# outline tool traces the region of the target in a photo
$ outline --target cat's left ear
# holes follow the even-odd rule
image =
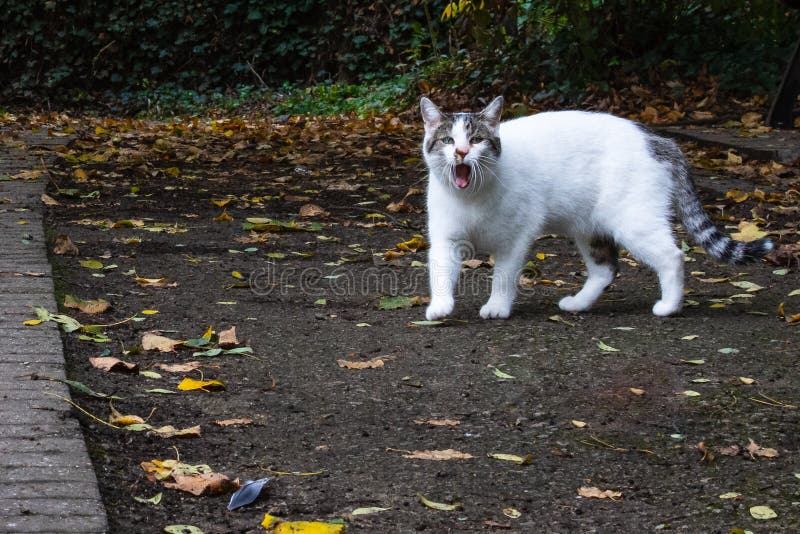
[[[495,128],[500,124],[501,117],[504,100],[502,96],[498,96],[483,110],[480,112],[481,116]]]

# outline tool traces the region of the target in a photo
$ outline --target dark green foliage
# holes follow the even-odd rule
[[[514,90],[529,94],[579,96],[588,86],[608,88],[635,74],[644,83],[665,81],[707,72],[718,77],[723,89],[750,93],[774,90],[800,27],[800,12],[774,0],[563,0],[541,1],[505,0],[397,0],[372,1],[298,0],[283,3],[276,0],[119,0],[111,3],[91,0],[0,0],[0,100],[10,103],[77,104],[105,99],[129,109],[191,110],[207,105],[229,107],[272,89],[311,86],[312,90],[291,90],[282,105],[282,112],[376,111],[416,95],[415,82],[421,79],[436,88],[464,89],[477,94]]]
[[[394,76],[408,46],[422,50],[430,40],[422,1],[344,2],[329,0],[295,0],[289,3],[270,0],[207,1],[187,0],[118,0],[110,3],[91,0],[0,0],[0,81],[0,97],[29,100],[43,97],[55,101],[73,101],[105,91],[135,95],[166,85],[203,94],[246,84],[279,87],[285,82],[359,81]],[[430,1],[435,24],[444,2]]]

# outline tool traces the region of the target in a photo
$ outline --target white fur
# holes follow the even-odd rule
[[[651,311],[661,317],[681,310],[683,294],[683,254],[675,243],[670,222],[673,183],[669,171],[649,153],[645,134],[632,122],[606,114],[568,111],[543,113],[498,124],[502,153],[496,163],[485,162],[482,176],[475,175],[466,190],[455,187],[448,161],[455,158],[455,149],[470,148],[463,161],[482,157],[480,143],[471,147],[458,121],[451,132],[454,145],[444,147],[445,158],[425,154],[430,173],[427,195],[429,236],[431,244],[429,263],[431,300],[425,315],[430,321],[447,316],[454,310],[453,292],[460,268],[459,249],[465,242],[496,257],[490,297],[479,313],[482,318],[508,318],[516,294],[518,278],[533,240],[542,234],[555,233],[572,237],[587,264],[588,277],[581,291],[560,301],[561,309],[574,312],[588,310],[615,276],[610,266],[595,263],[588,252],[591,237],[605,234],[657,272],[663,294]],[[437,127],[437,108],[423,99],[423,116],[426,122],[426,143]]]

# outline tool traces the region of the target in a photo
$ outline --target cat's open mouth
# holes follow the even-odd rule
[[[454,169],[454,179],[455,183],[459,188],[463,189],[469,186],[470,182],[471,174],[471,167],[466,164],[457,164]]]

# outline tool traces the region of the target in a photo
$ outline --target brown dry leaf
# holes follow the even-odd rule
[[[458,426],[462,423],[458,420],[446,419],[415,419],[413,422],[418,425],[426,425],[438,427],[445,427]]]
[[[747,112],[741,117],[741,121],[743,125],[747,128],[754,128],[762,124],[763,120],[763,115],[759,113],[755,112]]]
[[[713,452],[708,449],[703,441],[702,441],[697,444],[697,448],[703,455],[700,461],[706,461],[710,463],[714,460],[715,456]]]
[[[777,450],[773,448],[766,448],[761,446],[756,443],[751,439],[749,439],[749,443],[746,449],[751,459],[755,459],[755,456],[770,458],[776,458],[780,456]]]
[[[239,342],[236,336],[236,327],[232,325],[229,329],[218,332],[218,345],[221,347],[226,348],[235,346],[239,344]]]
[[[68,308],[77,309],[87,314],[96,314],[104,312],[110,307],[110,303],[104,299],[88,300],[80,299],[68,294],[65,296],[63,305]]]
[[[223,474],[211,472],[193,475],[172,474],[173,482],[163,482],[164,488],[181,490],[196,495],[215,495],[227,493],[238,488],[239,484]]]
[[[160,363],[155,366],[160,369],[168,372],[185,373],[193,371],[198,369],[202,366],[200,361],[192,361],[187,363],[179,364],[168,364]]]
[[[253,424],[253,420],[248,418],[234,418],[232,419],[228,419],[222,420],[212,421],[213,424],[224,427],[229,426],[245,426]]]
[[[316,205],[312,204],[306,204],[301,206],[299,212],[299,216],[305,218],[317,217],[319,216],[326,217],[331,214],[322,208]]]
[[[588,498],[592,498],[607,499],[616,500],[622,498],[622,493],[610,490],[601,490],[596,487],[580,487],[578,490],[578,495]]]
[[[57,255],[64,255],[79,256],[79,250],[68,235],[61,234],[57,236],[54,241],[53,253]]]
[[[390,261],[398,259],[406,255],[403,251],[389,250],[385,252],[384,253],[384,260],[386,261]]]
[[[45,174],[45,171],[38,169],[30,169],[28,170],[24,170],[10,177],[12,179],[33,180],[38,178]]]
[[[388,204],[385,208],[385,210],[391,213],[409,213],[418,212],[419,210],[412,204],[403,199],[403,200],[396,202],[392,202]]]
[[[717,452],[722,455],[729,456],[738,456],[741,452],[741,448],[736,444],[725,447],[721,447],[717,449]]]
[[[141,343],[143,350],[157,350],[161,352],[173,352],[177,346],[183,343],[184,341],[176,340],[155,334],[151,332],[148,332],[143,335]]]
[[[645,394],[645,390],[638,388],[634,388],[632,387],[628,390],[633,394],[639,396],[641,396]]]
[[[385,363],[384,359],[380,356],[378,356],[366,361],[353,361],[341,359],[336,360],[340,368],[354,369],[361,369],[378,368],[383,367]]]
[[[401,455],[405,458],[439,461],[444,461],[458,459],[470,459],[475,457],[468,453],[457,451],[453,449],[448,449],[444,450],[433,450],[411,451],[406,451]]]
[[[163,438],[179,437],[186,438],[193,438],[201,436],[201,430],[200,425],[198,425],[184,429],[177,429],[171,425],[167,425],[158,428],[154,428],[148,431],[148,434],[153,434]]]
[[[57,206],[61,204],[57,201],[57,200],[50,196],[44,193],[41,196],[41,200],[45,205],[50,206]]]
[[[135,281],[142,286],[149,287],[155,287],[159,288],[168,287],[175,287],[178,285],[177,282],[167,282],[165,277],[157,278],[148,278],[136,277]]]
[[[90,357],[89,360],[90,364],[94,367],[109,372],[129,373],[134,374],[139,372],[139,368],[138,364],[131,363],[123,361],[115,357]]]

